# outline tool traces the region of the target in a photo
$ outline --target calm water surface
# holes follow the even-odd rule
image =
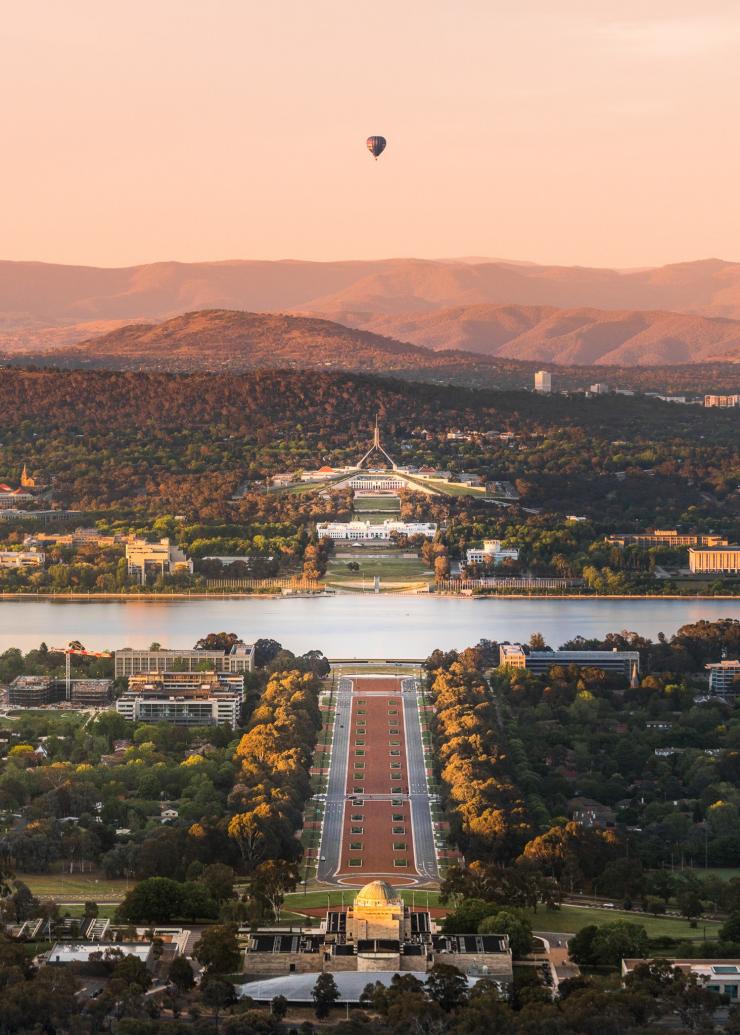
[[[425,657],[435,648],[463,648],[483,638],[515,641],[529,638],[532,632],[539,631],[554,648],[578,633],[587,637],[627,629],[655,639],[660,630],[670,636],[685,623],[727,617],[740,619],[740,600],[546,600],[512,599],[478,600],[454,598],[388,596],[370,594],[321,598],[172,601],[0,601],[0,651],[14,645],[28,651],[43,641],[54,647],[78,638],[90,649],[145,647],[155,640],[168,647],[192,647],[196,640],[209,631],[234,631],[247,640],[270,636],[297,653],[316,648],[331,657]]]

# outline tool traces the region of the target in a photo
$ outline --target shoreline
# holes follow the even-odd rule
[[[231,600],[266,600],[325,599],[337,596],[370,597],[396,596],[483,601],[492,599],[559,600],[621,600],[736,601],[740,602],[740,594],[707,595],[703,594],[588,594],[492,593],[476,596],[467,596],[460,593],[437,593],[393,591],[383,592],[342,590],[338,593],[305,593],[286,594],[271,592],[239,593],[226,591],[206,593],[201,592],[161,593],[102,593],[68,592],[60,593],[46,592],[40,593],[0,591],[0,603],[8,601],[105,602],[126,601],[124,602]]]

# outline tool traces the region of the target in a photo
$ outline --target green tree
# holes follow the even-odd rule
[[[122,982],[127,986],[136,986],[145,992],[150,986],[152,981],[152,977],[145,963],[136,956],[130,954],[125,956],[114,965],[111,978]]]
[[[436,963],[428,975],[425,985],[428,996],[446,1012],[456,1009],[467,1001],[468,987],[466,978],[456,967],[446,964]]]
[[[200,992],[204,1004],[213,1010],[217,1031],[219,1024],[219,1016],[221,1011],[237,1002],[237,996],[235,988],[231,982],[216,976],[206,975],[201,983]]]
[[[528,953],[531,947],[532,937],[532,928],[525,914],[520,911],[512,909],[510,910],[502,910],[483,919],[478,926],[478,932],[485,934],[501,934],[508,935],[511,949],[514,957],[520,958]]]
[[[167,922],[182,914],[182,885],[176,881],[163,877],[152,877],[141,881],[126,895],[117,910],[118,918],[133,923],[158,923]]]
[[[224,974],[236,972],[240,967],[242,959],[241,951],[238,944],[236,925],[228,924],[209,927],[204,929],[199,940],[195,945],[193,955],[209,974]]]
[[[189,961],[183,956],[177,956],[170,965],[168,972],[168,978],[180,991],[185,992],[193,988],[195,982],[192,967]]]
[[[340,994],[333,976],[329,973],[321,973],[317,979],[312,991],[312,995],[315,1005],[315,1013],[317,1018],[322,1019],[328,1016],[332,1008],[340,997]]]

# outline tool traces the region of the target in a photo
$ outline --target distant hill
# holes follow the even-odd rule
[[[666,311],[602,310],[589,308],[559,309],[549,306],[475,305],[454,307],[421,314],[373,316],[358,321],[359,326],[433,349],[458,349],[487,355],[561,364],[656,365],[711,361],[719,358],[740,362],[740,320],[704,317]]]
[[[362,329],[350,328],[324,319],[226,310],[208,310],[186,313],[160,323],[130,324],[83,342],[41,353],[10,353],[7,358],[18,364],[52,365],[67,368],[166,371],[191,371],[236,372],[263,369],[329,370],[390,375],[409,380],[492,388],[529,388],[540,362],[470,351],[433,349]],[[740,384],[740,364],[716,363],[650,366],[629,365],[608,367],[592,364],[561,366],[551,363],[544,364],[554,373],[556,388],[585,388],[594,381],[607,379],[615,386],[657,391],[734,391]],[[535,327],[558,311],[538,310],[535,314],[508,306],[509,317],[500,319],[501,336],[524,337],[527,323]]]
[[[623,270],[552,266],[484,259],[421,260],[412,258],[354,262],[236,261],[189,263],[166,262],[112,269],[27,262],[0,261],[0,349],[8,351],[38,351],[90,337],[94,331],[140,321],[159,321],[193,310],[230,309],[321,316],[346,325],[363,327],[379,317],[423,316],[437,311],[476,306],[551,307],[560,309],[641,310],[681,313],[740,320],[740,264],[713,259],[649,269]],[[449,327],[451,336],[446,345],[462,344]]]

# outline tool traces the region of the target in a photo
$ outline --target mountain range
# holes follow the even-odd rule
[[[132,323],[151,323],[199,310],[237,310],[318,318],[433,350],[462,350],[483,356],[565,364],[665,364],[740,359],[740,264],[713,259],[646,269],[622,270],[557,266],[468,258],[449,260],[398,259],[354,262],[232,261],[190,264],[167,262],[113,269],[25,262],[0,262],[0,350],[27,354],[55,349],[104,335],[98,342],[107,349],[106,334]],[[151,328],[125,333],[124,338],[144,340]],[[296,339],[283,343],[288,353],[298,344]]]
[[[264,369],[330,370],[390,375],[407,380],[455,384],[470,387],[511,388],[530,387],[538,362],[456,349],[432,349],[368,331],[313,317],[243,312],[231,310],[196,310],[159,323],[129,324],[83,342],[41,353],[16,353],[7,357],[10,363],[51,365],[66,368],[173,371],[227,371],[235,373]],[[740,364],[709,362],[698,364],[605,366],[592,364],[561,366],[546,364],[555,372],[558,388],[583,388],[606,378],[619,387],[662,392],[703,392],[740,385]]]

